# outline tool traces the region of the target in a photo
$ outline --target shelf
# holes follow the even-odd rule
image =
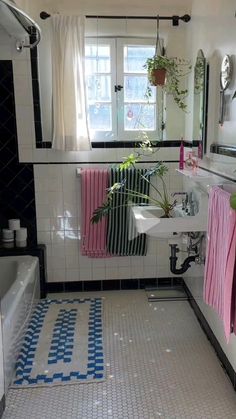
[[[176,171],[180,173],[184,176],[191,178],[195,180],[206,179],[212,179],[213,177],[213,175],[211,173],[207,172],[204,170],[200,168],[198,168],[194,171],[185,169],[181,170],[180,169],[176,169]]]

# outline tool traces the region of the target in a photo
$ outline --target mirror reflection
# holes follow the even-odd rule
[[[206,123],[207,101],[207,64],[204,55],[203,51],[200,49],[198,52],[194,69],[194,84],[193,107],[193,140],[197,140],[203,142],[203,147],[205,150],[206,142]]]

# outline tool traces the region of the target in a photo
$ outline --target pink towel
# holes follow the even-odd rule
[[[108,257],[106,242],[107,230],[107,221],[105,217],[96,224],[91,224],[91,218],[95,209],[102,205],[106,198],[106,194],[108,186],[108,169],[87,169],[81,171],[82,183],[82,197],[81,195],[82,203],[82,240],[81,253],[90,257],[99,258]]]
[[[236,244],[236,212],[230,206],[230,193],[216,186],[211,189],[209,198],[208,217],[207,248],[204,282],[204,298],[205,302],[216,310],[223,322],[225,335],[228,343],[230,335],[235,319],[235,306],[234,302],[235,294],[233,289],[234,283],[234,276]]]

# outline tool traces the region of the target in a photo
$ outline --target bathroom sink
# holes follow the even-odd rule
[[[182,207],[182,205],[177,205],[172,212],[172,218],[161,218],[163,212],[161,208],[154,206],[136,206],[132,207],[132,215],[138,233],[145,233],[148,235],[159,238],[174,238],[184,232],[189,232],[206,231],[207,227],[208,199],[207,193],[199,192],[195,195],[196,203],[195,207],[197,212],[194,215],[190,215],[190,211],[186,212]]]

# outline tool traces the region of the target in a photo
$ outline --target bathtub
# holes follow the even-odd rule
[[[15,365],[26,329],[33,310],[40,297],[39,261],[37,257],[27,256],[12,256],[8,257],[0,257],[0,302],[2,329],[3,347],[4,386],[5,392],[6,393],[14,374]]]

